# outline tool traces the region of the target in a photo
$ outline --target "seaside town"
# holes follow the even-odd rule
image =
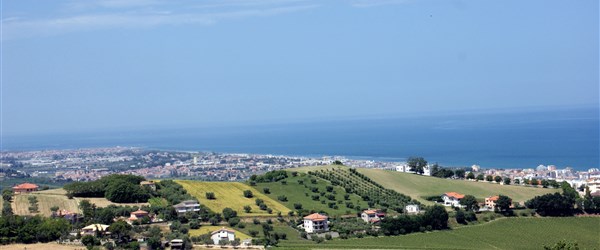
[[[116,173],[137,175],[150,179],[162,179],[171,178],[216,181],[246,181],[250,176],[276,170],[306,166],[330,165],[337,161],[351,167],[393,170],[401,172],[411,172],[406,162],[392,162],[350,159],[342,156],[304,157],[251,154],[200,152],[184,152],[153,150],[129,147],[112,147],[110,148],[97,148],[66,150],[25,151],[3,152],[0,158],[0,180],[14,178],[46,178],[63,182],[96,180],[102,177]],[[505,169],[483,168],[477,165],[448,168],[443,175],[433,173],[444,167],[430,164],[426,164],[421,175],[448,178],[472,180],[478,178],[501,177],[500,183],[525,184],[534,180],[541,186],[547,186],[550,180],[558,182],[566,181],[582,192],[586,185],[592,193],[600,196],[600,171],[597,167],[586,170],[578,170],[568,167],[561,169],[553,165],[540,165],[534,168],[514,169]],[[467,178],[472,173],[473,178]]]

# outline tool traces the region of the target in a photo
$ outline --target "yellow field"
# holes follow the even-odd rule
[[[45,250],[49,249],[58,250],[85,250],[86,248],[87,247],[81,245],[77,246],[75,245],[68,245],[58,244],[53,242],[51,243],[47,243],[25,244],[16,244],[4,245],[0,245],[0,249],[3,250]]]
[[[189,235],[192,236],[197,236],[205,234],[209,234],[213,232],[222,228],[222,226],[202,226],[198,229],[193,229],[189,230]],[[235,231],[235,237],[240,239],[241,240],[252,238],[252,237],[232,228],[227,228]]]
[[[61,210],[63,209],[74,212],[81,212],[78,207],[81,200],[87,199],[98,207],[105,207],[110,205],[125,206],[137,206],[146,205],[149,203],[114,203],[104,198],[80,198],[76,197],[72,199],[68,199],[66,195],[66,191],[62,188],[58,189],[53,189],[35,192],[28,194],[22,194],[13,196],[12,206],[14,213],[18,215],[37,215],[50,216],[51,214],[50,208],[57,205]],[[38,200],[39,213],[30,213],[28,209],[29,207],[29,203],[28,196],[36,196]]]
[[[238,212],[238,216],[244,217],[255,216],[276,216],[278,211],[285,215],[290,211],[290,210],[281,204],[256,190],[250,186],[237,182],[208,182],[181,180],[176,180],[176,182],[183,186],[187,191],[191,195],[198,199],[200,203],[206,206],[215,212],[221,213],[224,208],[228,207]],[[273,214],[268,214],[267,211],[260,210],[258,206],[257,207],[254,200],[258,198],[263,199],[266,205],[273,210]],[[251,190],[254,195],[254,198],[246,198],[242,195],[244,190]],[[213,192],[216,197],[215,201],[206,199],[205,194],[207,192]],[[245,213],[243,207],[247,205],[251,205],[252,209],[251,213]]]

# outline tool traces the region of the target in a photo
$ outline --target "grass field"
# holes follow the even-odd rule
[[[412,234],[401,236],[338,240],[329,241],[318,245],[281,241],[282,249],[323,249],[327,248],[334,249],[542,249],[544,245],[552,245],[561,240],[576,241],[581,249],[600,249],[600,218],[596,217],[579,218],[569,217],[567,218],[509,218],[501,219],[488,223],[451,230]]]
[[[198,229],[192,229],[189,231],[189,235],[192,236],[198,236],[204,234],[209,234],[213,232],[222,228],[222,226],[202,226]],[[248,235],[244,233],[239,231],[240,230],[233,228],[227,227],[225,228],[231,229],[235,231],[235,237],[240,239],[241,240],[252,238]]]
[[[17,195],[13,197],[12,206],[14,213],[20,215],[37,215],[50,216],[51,214],[50,208],[54,206],[58,206],[60,210],[64,209],[69,211],[80,212],[78,206],[80,201],[86,199],[98,207],[105,207],[110,205],[131,206],[137,206],[146,205],[149,203],[114,203],[104,198],[82,198],[76,197],[72,199],[67,198],[65,189],[60,188],[58,189],[52,189],[24,194]],[[28,196],[36,196],[38,200],[38,207],[39,213],[30,213],[28,209],[29,207],[29,203]]]
[[[423,199],[422,196],[437,195],[452,191],[464,194],[470,194],[483,201],[484,197],[501,194],[511,197],[514,201],[523,202],[535,196],[557,191],[557,189],[550,189],[527,187],[511,185],[501,185],[494,183],[444,179],[426,176],[419,176],[414,174],[375,169],[368,169],[358,168],[358,172],[362,173],[369,177],[374,181],[386,187],[410,196],[426,204],[433,204]]]
[[[290,210],[285,206],[265,195],[248,185],[237,182],[205,182],[199,181],[177,180],[176,182],[183,186],[187,191],[191,195],[198,199],[201,204],[205,205],[213,211],[216,212],[221,213],[224,208],[228,207],[233,209],[238,212],[238,216],[244,217],[251,216],[276,216],[278,211],[286,215]],[[273,209],[272,215],[261,209],[254,203],[257,198],[262,199],[269,208]],[[244,190],[251,190],[254,195],[254,198],[246,198],[242,195]],[[205,194],[207,192],[212,192],[216,195],[216,200],[207,200]],[[251,213],[246,213],[242,208],[247,205],[251,205],[252,209]]]
[[[290,174],[289,177],[285,179],[288,184],[284,185],[280,182],[261,183],[257,183],[256,189],[264,193],[263,188],[270,188],[270,194],[265,194],[274,199],[281,195],[285,195],[289,200],[286,202],[279,202],[290,209],[295,210],[293,204],[298,203],[302,204],[303,209],[319,211],[323,211],[330,215],[336,215],[351,214],[355,213],[355,210],[347,208],[344,203],[338,204],[338,209],[329,208],[327,202],[332,202],[323,197],[319,198],[326,201],[325,205],[319,201],[312,200],[311,196],[316,194],[303,185],[305,184],[309,187],[317,187],[321,191],[326,191],[326,186],[331,184],[324,180],[306,175],[293,177]],[[368,206],[358,195],[351,194],[348,201],[352,201],[356,205],[365,208]],[[339,186],[335,186],[334,188],[336,200],[346,202],[344,199],[345,190]],[[312,184],[309,178],[317,179],[317,184]],[[297,180],[302,180],[304,184],[299,184]]]

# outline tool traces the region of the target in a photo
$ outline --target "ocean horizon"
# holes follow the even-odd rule
[[[222,126],[163,129],[148,129],[78,133],[67,133],[40,135],[2,136],[2,151],[21,151],[55,149],[69,149],[119,146],[166,150],[285,155],[310,157],[339,156],[355,159],[395,162],[402,161],[411,156],[424,156],[429,162],[451,167],[479,165],[485,168],[534,168],[540,165],[554,165],[560,168],[571,167],[579,171],[600,166],[599,129],[600,125],[597,108],[568,109],[496,113],[450,114],[389,118],[371,118],[299,123],[238,126]]]

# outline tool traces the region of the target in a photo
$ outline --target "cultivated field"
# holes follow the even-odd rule
[[[220,213],[224,208],[228,207],[233,209],[238,212],[238,215],[243,217],[248,216],[276,216],[278,211],[285,215],[291,210],[276,201],[265,195],[248,185],[237,182],[208,182],[181,180],[176,180],[176,182],[183,186],[187,191],[190,194],[199,200],[201,204],[205,205],[213,211]],[[257,198],[264,200],[265,204],[274,211],[271,215],[266,211],[262,210],[254,203]],[[246,198],[242,195],[244,190],[251,190],[254,195],[254,198]],[[205,194],[207,192],[214,192],[216,199],[212,200],[207,200]],[[251,213],[246,213],[243,208],[245,205],[250,205],[252,209]]]
[[[109,205],[136,206],[146,205],[149,203],[114,203],[104,198],[82,198],[76,197],[72,199],[67,198],[65,189],[60,188],[58,189],[52,189],[24,194],[17,195],[13,197],[12,206],[14,213],[20,215],[37,215],[50,216],[51,214],[50,208],[57,205],[61,210],[63,209],[75,212],[80,212],[78,206],[80,201],[86,199],[98,207],[105,207]],[[28,209],[30,207],[28,197],[31,196],[37,196],[39,213],[30,213]]]
[[[204,234],[209,234],[222,228],[222,226],[202,226],[198,229],[193,229],[189,230],[189,235],[192,236],[198,236]],[[248,235],[241,232],[236,229],[230,228],[227,229],[231,229],[235,231],[235,237],[241,239],[239,240],[243,240],[251,238],[253,238]]]
[[[600,249],[600,218],[596,217],[568,217],[566,218],[504,218],[489,223],[464,227],[458,229],[425,233],[418,233],[401,236],[354,239],[329,241],[318,245],[308,242],[281,242],[282,249],[323,249],[327,248],[334,249],[542,249],[544,245],[553,245],[560,240],[576,241],[581,249]]]
[[[410,196],[426,204],[433,204],[423,199],[422,196],[438,195],[452,191],[464,194],[470,194],[481,200],[489,196],[501,194],[511,197],[514,201],[523,202],[536,196],[545,194],[551,192],[555,192],[560,190],[550,188],[546,189],[511,185],[501,185],[494,183],[444,179],[426,176],[419,176],[414,174],[375,169],[366,169],[358,168],[358,172],[362,173],[369,177],[374,181],[385,187]]]
[[[289,201],[285,202],[281,201],[279,202],[294,211],[294,203],[301,203],[303,209],[319,211],[323,211],[330,215],[335,215],[354,214],[356,211],[345,206],[345,201],[350,201],[363,208],[368,207],[367,203],[363,201],[361,197],[355,194],[350,194],[349,200],[344,199],[345,190],[338,186],[334,186],[336,201],[342,201],[342,203],[336,203],[338,209],[330,208],[327,203],[332,201],[329,200],[324,197],[320,197],[320,200],[325,200],[326,203],[320,203],[322,202],[313,200],[310,196],[320,194],[318,193],[314,193],[308,188],[305,185],[309,187],[317,187],[321,191],[326,191],[326,186],[331,185],[330,183],[322,179],[302,174],[295,177],[290,175],[284,180],[287,182],[284,186],[281,182],[257,183],[256,189],[264,193],[263,188],[269,188],[271,194],[265,194],[274,199],[278,199],[278,196],[285,195]],[[310,181],[310,179],[316,179],[317,183],[313,185]],[[304,184],[298,184],[300,179]]]

